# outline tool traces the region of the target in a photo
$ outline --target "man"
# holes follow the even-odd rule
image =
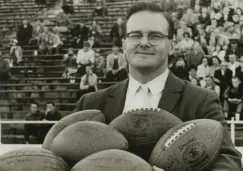
[[[215,84],[212,79],[212,77],[208,76],[205,77],[205,81],[206,83],[205,88],[216,92],[219,97],[220,95],[220,87]]]
[[[106,68],[107,68],[106,77],[107,81],[121,81],[127,78],[127,72],[126,67],[127,69],[127,63],[124,54],[120,53],[119,52],[119,48],[115,45],[113,45],[112,52],[109,56],[108,54]]]
[[[43,120],[46,121],[57,121],[61,119],[62,118],[62,114],[57,110],[54,102],[47,102],[46,105],[46,109]],[[43,141],[44,139],[44,138],[50,129],[53,125],[51,124],[44,124],[46,125],[42,125],[43,137]]]
[[[240,119],[240,115],[242,112],[243,104],[242,100],[243,96],[243,91],[240,87],[241,82],[238,77],[233,77],[232,80],[232,86],[231,86],[225,91],[224,96],[225,99],[224,104],[225,117],[229,119],[231,119],[231,117],[235,117],[235,120],[239,121]]]
[[[84,47],[78,51],[77,57],[77,61],[76,61],[78,65],[78,75],[79,73],[81,77],[82,76],[85,74],[85,68],[87,65],[91,65],[92,64],[93,66],[95,59],[95,52],[91,49],[90,48],[90,43],[88,42],[84,42]]]
[[[10,49],[10,56],[11,56],[13,61],[13,65],[16,66],[21,65],[23,63],[23,59],[22,56],[23,58],[23,53],[22,49],[19,45],[17,40],[15,39],[12,40],[12,45]]]
[[[25,143],[28,144],[29,144],[29,136],[32,135],[36,136],[37,138],[37,143],[39,144],[43,143],[42,128],[40,124],[25,124]],[[25,120],[30,121],[40,121],[44,119],[44,115],[39,109],[39,104],[35,102],[32,102],[30,108],[30,113],[27,114],[25,118]]]
[[[74,75],[77,71],[77,64],[76,62],[77,58],[75,54],[74,53],[72,48],[69,48],[68,51],[68,53],[64,55],[63,59],[63,63],[65,66],[65,71],[63,75],[63,76],[68,78],[69,77],[73,75],[74,77]]]
[[[124,38],[126,30],[125,32],[125,25],[122,18],[118,18],[117,21],[117,22],[112,28],[110,32],[110,39],[112,40],[112,44],[115,45],[119,46],[120,48],[122,45],[122,39]]]
[[[187,82],[180,79],[173,75],[168,69],[168,57],[170,49],[170,41],[173,37],[173,25],[169,16],[159,7],[152,3],[141,2],[134,5],[128,10],[127,17],[127,36],[124,42],[124,52],[129,65],[129,79],[103,90],[84,95],[78,102],[75,111],[90,109],[99,109],[105,114],[106,123],[109,123],[124,112],[134,108],[149,107],[160,108],[169,112],[180,118],[183,122],[195,119],[213,119],[221,122],[224,127],[224,137],[218,157],[214,164],[210,169],[212,171],[242,171],[241,154],[235,148],[230,139],[227,126],[219,103],[217,94],[207,90],[196,87]],[[145,95],[150,97],[145,100]]]
[[[98,78],[96,74],[92,72],[94,71],[93,70],[91,66],[89,65],[87,65],[85,69],[86,69],[86,73],[85,75],[81,77],[80,86],[80,90],[77,94],[77,100],[83,95],[87,93],[96,91],[98,90],[97,81],[98,83]]]
[[[229,60],[228,67],[232,72],[234,78],[236,72],[236,68],[240,66],[239,62],[235,60],[237,59],[236,58],[235,54],[230,54],[229,56]]]
[[[17,32],[17,38],[18,42],[22,45],[28,45],[30,41],[30,40],[32,37],[33,28],[31,24],[30,25],[27,19],[24,19],[23,22],[24,23],[20,25]]]
[[[9,62],[5,59],[8,59],[4,57],[1,53],[0,51],[0,84],[4,83],[8,83],[9,79],[9,73],[10,69]]]
[[[242,84],[243,82],[243,56],[241,56],[239,62],[240,62],[240,66],[236,68],[236,75],[240,80]]]
[[[84,41],[87,41],[89,36],[89,32],[90,32],[88,27],[85,26],[85,24],[81,23],[74,26],[76,27],[72,28],[71,33],[71,34],[73,38],[73,42],[72,42],[74,46],[77,46],[82,48],[83,46]]]
[[[48,27],[44,27],[44,32],[40,34],[38,41],[39,51],[40,49],[41,54],[46,54],[51,51],[52,47],[52,35],[49,31]]]

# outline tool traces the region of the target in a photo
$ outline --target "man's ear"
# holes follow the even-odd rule
[[[122,46],[123,52],[124,52],[126,48],[126,40],[124,38],[122,42]]]
[[[173,40],[170,40],[169,51],[169,55],[172,55],[174,52],[174,44]]]

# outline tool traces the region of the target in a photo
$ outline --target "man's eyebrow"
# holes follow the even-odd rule
[[[150,34],[165,34],[159,31],[151,31],[147,33]],[[136,33],[143,34],[141,31],[135,30],[128,33]]]

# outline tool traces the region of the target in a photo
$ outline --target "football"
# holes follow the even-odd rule
[[[222,141],[223,137],[223,127],[220,122],[214,120],[206,119],[200,119],[196,120],[192,120],[176,126],[168,131],[158,142],[155,147],[150,157],[149,163],[163,169],[167,171],[195,171],[207,170],[216,159],[218,155]]]
[[[49,150],[50,148],[50,146],[55,137],[61,131],[68,126],[74,123],[81,121],[95,121],[104,123],[105,122],[105,118],[102,112],[98,110],[84,110],[82,111],[76,112],[72,114],[65,117],[52,126],[52,127],[47,134],[43,143],[42,147],[45,149]]]
[[[131,110],[121,115],[115,119],[109,125],[114,128],[120,132],[125,136],[128,141],[129,145],[129,151],[141,157],[146,160],[148,160],[151,153],[155,145],[162,136],[170,129],[176,125],[177,125],[183,122],[178,118],[172,114],[164,110],[157,108],[145,108],[141,109],[137,109]]]
[[[68,126],[61,131],[53,140],[50,146],[50,150],[61,157],[71,166],[72,166],[85,157],[96,152],[108,149],[119,149],[126,150],[128,147],[128,143],[124,136],[120,133],[114,129],[105,124],[97,122],[91,121],[80,121],[82,122],[77,122]]]
[[[3,171],[51,171],[55,170],[62,171],[69,171],[70,169],[63,159],[49,151],[39,148],[25,148],[5,153],[4,155],[0,156],[0,170]]]
[[[109,171],[153,171],[152,167],[145,161],[139,157],[131,153],[124,151],[111,149],[113,150],[107,150],[96,153],[89,156],[85,158],[76,164],[71,170],[72,171]]]

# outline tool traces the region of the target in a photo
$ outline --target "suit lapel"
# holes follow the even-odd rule
[[[158,107],[169,112],[172,112],[173,109],[177,103],[181,95],[181,93],[183,89],[183,85],[182,81],[175,76],[175,75],[170,72],[167,79],[164,90],[163,90],[161,99],[160,99]]]
[[[105,114],[107,119],[106,122],[110,122],[115,118],[122,114],[123,109],[125,104],[125,100],[127,91],[128,83],[128,79],[125,80],[117,85],[117,86],[112,89],[108,95],[107,100],[106,98],[106,103],[104,111]]]

